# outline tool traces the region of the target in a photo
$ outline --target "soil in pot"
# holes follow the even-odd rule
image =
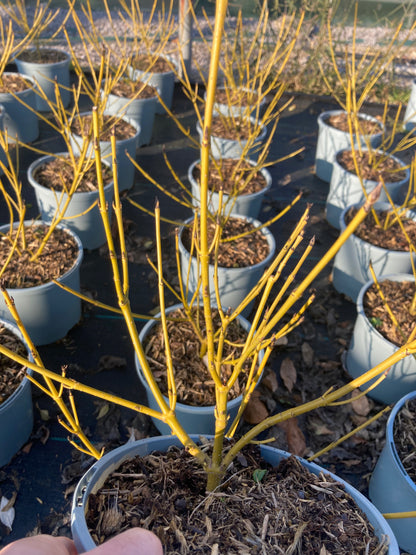
[[[61,62],[66,60],[67,56],[65,53],[55,49],[42,48],[40,49],[32,49],[21,52],[18,57],[21,61],[25,62],[43,64],[49,64]]]
[[[396,183],[406,179],[406,173],[400,163],[392,157],[381,153],[375,152],[363,151],[360,154],[357,150],[356,155],[357,163],[361,170],[361,177],[365,180],[388,183]],[[337,154],[337,161],[345,170],[352,174],[357,175],[355,167],[353,154],[351,150],[343,150]]]
[[[113,86],[110,92],[114,95],[123,98],[134,98],[143,99],[152,98],[157,96],[156,89],[150,85],[144,83],[140,81],[133,81],[126,79],[120,81]]]
[[[43,186],[54,190],[61,191],[65,190],[67,192],[74,180],[74,168],[69,158],[55,158],[40,165],[34,171],[33,176],[36,182]],[[83,174],[82,178],[77,186],[76,192],[89,192],[98,190],[95,165],[93,163],[88,170]],[[102,164],[102,173],[105,186],[112,182],[113,177],[111,168],[107,164]]]
[[[78,245],[72,236],[63,229],[56,228],[46,244],[41,254],[35,261],[31,261],[32,253],[37,251],[49,227],[42,224],[30,227],[25,227],[26,249],[20,252],[18,256],[14,255],[10,261],[3,275],[5,287],[12,289],[18,289],[38,286],[49,282],[60,277],[73,267],[78,255]],[[0,267],[3,267],[8,257],[16,234],[14,229],[11,239],[7,234],[0,237]]]
[[[137,129],[133,125],[122,119],[117,119],[109,115],[103,115],[102,120],[102,126],[100,136],[100,140],[103,141],[110,142],[112,133],[114,128],[115,138],[119,141],[134,137],[137,133]],[[92,125],[93,118],[91,114],[86,114],[75,118],[71,124],[71,132],[82,137],[83,136],[88,136],[92,131]]]
[[[144,54],[139,54],[133,58],[131,64],[133,68],[143,72],[156,73],[166,73],[172,71],[171,65],[164,57],[158,57],[155,61],[151,56]]]
[[[337,113],[332,113],[325,119],[325,123],[341,131],[349,133],[348,117],[346,112],[341,112]],[[362,135],[368,136],[376,134],[380,132],[380,125],[373,121],[359,116],[359,123]]]
[[[201,343],[183,309],[179,309],[170,313],[167,324],[174,371],[177,388],[178,402],[193,406],[215,406],[215,387],[206,365],[205,359],[200,357]],[[145,351],[150,367],[163,394],[168,397],[166,374],[166,361],[163,332],[160,324],[156,324],[149,333],[144,344]],[[241,327],[237,321],[233,321],[227,329],[227,343],[224,348],[224,355],[234,360],[238,357],[248,333]],[[198,308],[194,307],[193,311],[195,321],[199,321],[200,331],[205,338],[205,324],[202,307]],[[229,395],[229,401],[239,396],[243,392],[239,380],[237,380]],[[221,321],[217,310],[213,310],[213,320],[214,330],[220,329]],[[230,377],[233,369],[232,365],[223,365],[222,368],[224,381]],[[245,371],[249,371],[250,361],[248,360],[240,378],[244,381]]]
[[[400,459],[407,473],[413,482],[416,484],[416,451],[415,447],[416,443],[416,399],[409,399],[397,414],[394,423],[393,434],[395,446]]]
[[[258,101],[258,93],[242,88],[231,90],[223,88],[217,88],[215,95],[215,102],[219,104],[234,106],[239,106],[243,107],[256,105]]]
[[[246,195],[258,192],[265,188],[267,184],[266,180],[261,171],[257,171],[253,172],[253,165],[244,159],[227,158],[214,162],[210,160],[209,171],[209,179],[208,186],[212,192],[219,192],[222,187],[223,194],[234,195]],[[199,184],[200,176],[200,165],[198,162],[193,171],[193,177]]]
[[[222,138],[222,139],[244,141],[248,140],[250,136],[250,132],[252,133],[256,131],[255,127],[250,122],[250,120],[238,118],[233,118],[221,116],[214,116],[212,119],[211,132],[212,136]]]
[[[415,283],[407,281],[393,281],[386,279],[380,280],[379,284],[388,305],[392,311],[398,323],[399,327],[395,326],[387,312],[383,301],[378,292],[375,284],[371,285],[366,292],[363,302],[365,313],[370,322],[385,339],[398,346],[403,345],[405,338],[409,337],[415,325],[415,314],[411,311],[416,292]]]
[[[19,386],[26,374],[26,367],[23,367],[19,364],[3,355],[0,355],[0,405],[10,397]],[[27,357],[27,351],[23,343],[13,332],[3,325],[0,325],[0,343],[20,356]]]
[[[261,231],[248,221],[238,218],[228,218],[222,229],[221,240],[218,251],[218,265],[222,267],[231,268],[239,268],[253,266],[261,262],[269,255],[270,249],[267,239]],[[186,249],[191,253],[192,243],[192,228],[188,227],[184,229],[182,236],[182,241]],[[212,220],[208,220],[208,244],[210,244],[214,238],[216,226]],[[211,251],[209,262],[215,264],[215,253]]]
[[[378,247],[394,251],[409,251],[409,241],[406,236],[407,235],[413,245],[416,245],[416,221],[405,217],[401,219],[403,229],[397,221],[392,224],[386,225],[386,220],[393,221],[395,216],[389,211],[377,211],[377,215],[379,219],[380,225],[376,224],[371,213],[358,227],[353,234],[360,239]],[[352,206],[345,216],[345,221],[347,226],[353,218],[358,209]],[[405,230],[406,234],[402,231]]]
[[[284,460],[275,469],[261,458],[258,446],[250,446],[243,451],[230,467],[220,490],[210,494],[205,493],[206,477],[194,459],[184,449],[172,448],[166,453],[155,452],[145,457],[135,457],[126,461],[110,475],[96,495],[90,495],[87,521],[94,540],[99,544],[129,526],[144,526],[154,531],[161,539],[167,555],[175,553],[239,554],[244,553],[334,553],[338,555],[356,553],[387,553],[387,547],[379,547],[379,542],[366,518],[340,484],[327,475],[316,476],[308,472],[294,456]]]
[[[0,82],[0,93],[4,94],[7,93],[13,93],[15,94],[32,88],[33,84],[29,80],[25,79],[22,75],[18,74],[9,73],[1,76]]]

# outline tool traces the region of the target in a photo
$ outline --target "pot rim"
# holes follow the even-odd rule
[[[336,132],[343,135],[349,135],[349,132],[340,130],[335,127],[329,125],[325,120],[332,115],[337,115],[342,113],[346,113],[346,110],[340,109],[335,109],[333,110],[328,110],[321,113],[318,117],[318,126],[320,127],[333,129]],[[384,124],[377,119],[373,116],[364,112],[358,112],[358,118],[364,120],[371,121],[378,124],[380,128],[379,132],[368,135],[359,135],[362,137],[375,137],[382,134],[384,131]],[[353,135],[356,136],[356,134]]]
[[[136,129],[135,135],[131,137],[116,141],[116,145],[122,145],[128,141],[137,140],[138,137],[141,131],[141,127],[139,123],[135,120],[127,115],[123,115],[120,119],[126,122]],[[90,109],[89,111],[80,112],[79,114],[74,115],[71,121],[79,117],[90,115],[93,113]],[[82,139],[84,135],[80,135],[76,133],[71,132],[72,137]],[[112,143],[109,141],[100,140],[101,144],[108,145]],[[110,115],[108,114],[102,114],[105,115]]]

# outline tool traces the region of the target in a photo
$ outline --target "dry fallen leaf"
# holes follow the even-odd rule
[[[307,367],[312,367],[314,359],[314,352],[311,346],[306,342],[303,342],[301,346],[302,359]]]
[[[310,418],[309,423],[312,428],[314,434],[318,436],[325,435],[330,435],[334,434],[334,431],[328,428],[320,418],[313,418],[315,419]]]
[[[363,393],[358,389],[357,389],[352,392],[351,397],[352,401],[350,402],[354,412],[360,416],[367,416],[371,409],[368,399],[365,395],[359,398],[355,398]]]
[[[285,358],[282,362],[280,369],[280,375],[283,381],[285,386],[290,393],[292,391],[293,387],[296,382],[297,376],[296,369],[291,359]]]
[[[297,418],[291,418],[279,424],[279,428],[280,427],[285,430],[287,443],[288,443],[288,449],[290,453],[300,456],[303,456],[306,450],[306,443],[305,438],[303,433],[299,427],[298,423]]]
[[[268,411],[264,403],[260,399],[260,394],[258,391],[254,391],[252,394],[244,413],[244,418],[246,422],[250,424],[255,425],[261,422],[268,417]]]
[[[264,386],[272,392],[274,393],[278,388],[278,381],[276,375],[274,371],[269,371],[262,379],[262,385]]]

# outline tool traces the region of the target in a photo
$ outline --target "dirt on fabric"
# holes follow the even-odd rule
[[[5,356],[1,354],[0,357],[0,405],[10,397],[19,386],[26,374],[26,368]],[[0,323],[0,342],[2,346],[6,347],[20,356],[27,357],[27,351],[23,343],[13,332]]]
[[[252,266],[261,262],[270,254],[270,248],[266,238],[262,231],[257,229],[248,221],[238,218],[228,218],[225,224],[222,228],[218,253],[218,265],[222,267],[231,268],[239,268]],[[186,249],[192,253],[192,227],[185,227],[182,234],[182,241]],[[209,219],[208,226],[208,245],[213,241],[216,231],[216,223]],[[210,254],[209,264],[215,264],[215,254],[213,249]]]
[[[222,189],[224,194],[233,195],[246,195],[255,193],[263,190],[266,186],[266,180],[261,171],[256,170],[254,166],[247,161],[242,159],[224,158],[220,160],[210,161],[208,186],[212,192],[218,192]],[[193,177],[199,184],[200,176],[200,164],[197,164],[193,170]]]
[[[5,287],[13,289],[33,287],[47,283],[62,276],[73,267],[78,255],[78,245],[72,236],[63,229],[55,229],[52,235],[48,240],[40,256],[32,261],[32,255],[37,252],[44,237],[49,228],[45,225],[37,225],[25,228],[26,249],[13,255],[3,275]],[[12,236],[4,235],[0,237],[0,267],[4,266],[10,253],[16,233],[14,230]]]
[[[395,281],[387,279],[380,279],[379,284],[384,300],[380,294],[375,284],[371,285],[364,296],[364,310],[367,317],[375,328],[389,341],[398,346],[402,346],[406,341],[412,332],[416,325],[416,286],[414,281]],[[386,303],[396,319],[397,325],[395,325],[386,309]]]
[[[387,546],[380,543],[367,519],[341,485],[322,473],[318,476],[309,473],[294,456],[282,461],[275,469],[261,458],[258,447],[252,446],[245,449],[230,466],[220,487],[212,493],[205,493],[206,476],[193,458],[184,449],[172,448],[165,454],[158,452],[142,457],[136,457],[126,461],[109,476],[97,494],[90,496],[87,521],[93,538],[98,544],[130,526],[142,526],[150,529],[158,535],[164,545],[166,555],[194,553],[239,555],[243,553],[260,554],[294,553],[351,555],[361,553],[378,554],[387,552]]]

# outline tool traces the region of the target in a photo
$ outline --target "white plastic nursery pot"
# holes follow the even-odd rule
[[[222,138],[211,134],[210,141],[211,156],[216,159],[227,158],[238,158],[242,157],[244,150],[247,144],[247,140],[235,140]],[[246,152],[244,154],[248,159],[257,159],[258,152],[267,135],[267,128],[265,125],[261,125],[255,117],[248,118],[249,119],[253,127],[260,125],[260,132],[254,142],[252,147]],[[198,119],[196,126],[197,132],[199,136],[200,143],[202,143],[203,135],[201,124]],[[215,117],[218,113],[214,112],[213,116]]]
[[[140,133],[138,141],[138,146],[148,145],[151,142],[155,116],[158,102],[157,96],[146,98],[138,98],[132,99],[120,97],[110,93],[106,100],[104,114],[115,115],[121,117],[127,117],[140,126]]]
[[[396,352],[398,347],[383,337],[371,323],[365,314],[363,302],[366,291],[375,282],[371,280],[366,283],[360,291],[357,302],[357,315],[352,336],[345,359],[345,366],[352,378],[357,378]],[[379,385],[367,394],[371,398],[386,404],[394,403],[408,393],[416,389],[416,359],[412,356],[408,356],[397,363],[393,365],[385,378]],[[413,274],[392,274],[383,276],[383,279],[388,279],[394,281],[409,281],[414,282]],[[375,381],[373,380],[363,386],[363,390]]]
[[[144,82],[151,85],[157,89],[161,98],[166,106],[170,109],[172,105],[175,80],[175,73],[180,74],[180,65],[174,57],[170,55],[164,55],[160,57],[168,61],[175,68],[175,72],[173,69],[165,72],[142,71],[133,67],[129,68],[130,78]],[[156,105],[155,114],[165,114],[166,110],[158,100]]]
[[[25,377],[20,384],[12,394],[4,402],[0,403],[0,467],[6,465],[25,443],[29,437],[33,427],[33,413],[31,389],[31,382]],[[29,360],[34,361],[20,331],[16,325],[6,320],[0,319],[0,325],[8,329],[24,343]],[[31,369],[27,372],[32,374]]]
[[[337,291],[349,297],[355,302],[363,285],[372,278],[369,269],[370,261],[377,277],[387,274],[398,273],[412,273],[411,256],[408,251],[394,251],[375,246],[359,238],[353,234],[347,240],[335,256],[332,274],[332,284]],[[351,206],[347,206],[341,213],[340,222],[341,233],[346,229],[345,216]],[[373,206],[376,210],[381,211],[391,209],[390,203],[377,203]],[[416,220],[416,215],[413,211],[408,213],[408,217]],[[416,262],[416,256],[412,256]]]
[[[331,180],[334,159],[337,152],[351,146],[350,135],[348,132],[342,131],[328,124],[327,121],[330,116],[335,116],[346,112],[342,110],[332,110],[324,112],[318,116],[318,135],[315,159],[315,172],[317,176],[324,181],[329,183]],[[368,140],[372,146],[377,147],[381,143],[383,127],[381,123],[375,118],[366,114],[359,114],[360,119],[371,121],[377,124],[380,128],[380,132],[369,137],[364,135],[361,139],[361,146],[365,145]]]
[[[179,422],[188,433],[207,435],[205,434],[215,434],[215,406],[193,406],[177,402],[175,411]],[[141,383],[145,389],[149,408],[159,411],[160,410],[151,390],[144,377],[137,355],[135,355],[135,365],[137,373]],[[237,413],[242,400],[242,395],[241,395],[228,402],[227,408],[229,417],[229,424],[233,421]],[[141,331],[139,337],[142,344],[154,325],[158,322],[150,319],[145,325]],[[154,424],[161,434],[171,434],[170,427],[157,418],[151,418]],[[247,331],[250,329],[251,325],[246,319],[240,316],[238,320],[241,326]],[[169,307],[166,311],[167,315],[176,310],[184,306],[180,304]],[[261,352],[258,359],[260,364],[263,357],[263,353]],[[156,317],[160,318],[160,312]],[[168,398],[164,397],[167,403]]]
[[[88,499],[91,493],[95,493],[102,487],[107,477],[119,467],[124,461],[137,456],[144,456],[154,451],[166,451],[171,445],[180,446],[179,440],[172,436],[161,436],[141,440],[124,445],[106,454],[89,469],[80,480],[75,490],[72,504],[71,521],[72,536],[78,553],[83,553],[96,547],[88,529],[85,515],[88,509]],[[365,514],[373,527],[378,538],[385,536],[389,539],[388,555],[399,555],[400,551],[393,533],[388,523],[370,501],[349,484],[337,476],[315,464],[299,458],[303,466],[317,476],[321,471],[330,476],[343,485],[347,493],[351,495],[359,507]],[[289,457],[291,453],[269,446],[261,446],[261,453],[265,460],[274,466],[278,465],[281,460]],[[193,440],[199,442],[199,436],[191,436]]]
[[[264,167],[260,170],[265,180],[265,187],[260,191],[250,194],[239,194],[234,198],[227,194],[223,194],[222,210],[225,215],[234,215],[238,214],[244,216],[256,219],[260,212],[263,199],[266,193],[270,190],[272,183],[271,173]],[[200,163],[200,159],[191,164],[188,170],[188,179],[190,183],[194,206],[200,206],[200,186],[198,182],[194,177],[193,173],[195,168]],[[209,191],[208,209],[212,213],[217,213],[219,208],[219,193]],[[255,167],[256,163],[254,160],[249,160],[249,163]]]
[[[265,227],[261,231],[266,238],[269,246],[269,254],[264,260],[252,266],[237,268],[218,267],[218,284],[221,302],[224,309],[230,308],[235,309],[258,282],[267,267],[271,262],[275,254],[276,244],[273,234]],[[181,239],[184,227],[181,227],[179,231],[179,247],[181,267],[181,272],[183,283],[188,285],[188,297],[191,298],[198,286],[199,270],[197,258],[194,256],[191,257],[189,252],[185,247]],[[209,276],[210,298],[212,303],[216,304],[214,273],[214,265],[209,264]],[[255,227],[259,227],[263,224],[257,220],[235,214],[233,217],[240,218],[252,223]],[[250,313],[253,305],[252,301],[242,312],[242,316],[247,317]],[[188,224],[193,221],[193,216],[184,223]]]
[[[81,302],[79,298],[65,291],[53,282],[37,286],[18,289],[7,288],[9,295],[13,298],[20,317],[33,342],[36,346],[49,344],[63,338],[71,328],[77,324],[81,317]],[[78,256],[72,268],[56,280],[76,291],[80,291],[80,268],[83,257],[83,246],[77,235],[69,229],[59,226],[69,232],[76,242],[78,247]],[[2,294],[0,300],[0,318],[13,321],[13,317],[6,305]],[[9,225],[0,226],[0,233],[8,233]],[[35,223],[28,221],[24,225],[40,225],[45,222],[40,221]]]
[[[70,66],[71,58],[69,54],[61,50],[57,50],[64,58],[63,60],[49,63],[42,63],[27,61],[18,58],[14,59],[19,72],[30,76],[34,79],[50,101],[56,104],[55,85],[55,80],[59,85],[60,97],[64,107],[67,107],[71,99],[70,94]],[[41,96],[36,95],[36,109],[39,111],[50,111],[48,104]]]
[[[69,204],[65,214],[65,218],[61,223],[77,234],[85,249],[94,249],[103,245],[106,241],[106,236],[101,216],[98,205],[99,193],[98,188],[97,190],[86,192],[75,192]],[[29,167],[27,171],[28,179],[30,184],[34,189],[38,207],[42,219],[47,222],[51,222],[58,208],[62,207],[69,196],[65,193],[60,191],[56,191],[42,185],[37,182],[34,175],[37,168],[46,163],[53,160],[58,156],[68,156],[68,153],[64,152],[52,156],[48,155],[42,157],[34,161]],[[106,201],[110,207],[111,206],[114,190],[114,181],[106,185],[104,189]],[[110,165],[107,161],[103,160],[103,164]],[[94,204],[93,208],[89,209]]]
[[[398,401],[389,415],[386,430],[386,442],[375,467],[369,483],[369,497],[378,510],[384,513],[389,513],[409,511],[414,511],[416,506],[416,485],[406,471],[398,455],[394,440],[394,422],[399,412],[408,401],[416,398],[416,391],[412,391]],[[400,547],[409,554],[416,555],[416,518],[404,518],[400,519],[388,519],[389,524],[395,536]]]
[[[21,92],[17,92],[14,96],[9,93],[0,93],[0,102],[3,106],[5,111],[3,123],[4,130],[7,130],[9,142],[14,142],[16,139],[25,143],[29,143],[37,139],[39,135],[39,124],[37,114],[31,110],[36,110],[36,99],[38,95],[35,91],[36,85],[34,80],[30,76],[21,74],[27,81],[31,83],[31,87]],[[4,75],[17,75],[5,72]],[[29,107],[24,106],[23,102],[29,106]]]
[[[333,168],[329,191],[326,201],[326,219],[335,228],[340,229],[340,217],[344,208],[353,204],[364,203],[365,199],[360,180],[357,175],[346,170],[338,161],[337,156],[344,151],[341,151],[336,154],[333,164]],[[396,202],[403,188],[408,184],[410,177],[410,169],[406,168],[404,163],[394,156],[388,156],[400,165],[401,165],[406,175],[402,180],[395,182],[386,182],[385,186],[393,201]],[[378,181],[364,180],[363,184],[368,194],[378,185]],[[379,202],[389,202],[384,188],[380,191]]]
[[[135,160],[136,152],[139,142],[139,138],[141,130],[139,124],[134,120],[127,117],[121,118],[136,129],[136,134],[132,137],[121,140],[116,140],[116,150],[117,168],[118,184],[120,192],[131,188],[134,183],[135,167],[126,154]],[[112,166],[112,162],[111,141],[101,141],[99,142],[102,159],[106,161]],[[83,139],[80,135],[72,133],[70,137],[71,146],[74,154],[79,155],[82,149]],[[89,155],[93,147],[92,139],[87,151]],[[85,112],[80,114],[80,117],[92,114],[92,112]]]
[[[405,111],[404,120],[404,126],[407,131],[413,131],[416,127],[416,79],[413,79],[409,100]]]

